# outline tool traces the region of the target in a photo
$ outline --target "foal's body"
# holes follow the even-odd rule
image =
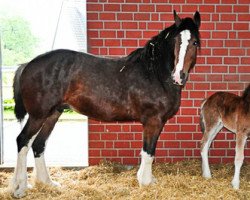
[[[137,178],[140,185],[148,185],[154,182],[152,171],[152,163],[154,158],[157,141],[165,122],[177,112],[180,104],[182,86],[186,83],[190,69],[196,64],[197,48],[199,44],[199,36],[200,16],[197,11],[193,18],[180,19],[174,11],[175,24],[163,30],[143,47],[136,50],[126,57],[115,59],[104,58],[69,50],[56,50],[39,56],[27,64],[22,66],[17,70],[14,81],[15,112],[17,119],[21,121],[26,113],[30,114],[28,120],[17,139],[18,153],[17,164],[13,181],[12,191],[15,197],[24,197],[27,186],[26,159],[27,153],[31,146],[34,153],[37,176],[38,180],[51,185],[58,185],[50,179],[45,165],[44,154],[46,142],[58,119],[65,108],[71,108],[82,114],[94,119],[104,121],[137,121],[143,124],[143,147],[141,153],[141,164],[137,174]]]
[[[240,174],[240,169],[243,163],[244,157],[244,146],[248,137],[250,136],[250,84],[245,90],[242,96],[238,96],[234,94],[225,92],[218,92],[213,95],[206,100],[203,104],[201,110],[201,124],[202,130],[204,134],[202,140],[201,152],[202,160],[202,166],[203,176],[207,178],[211,178],[211,173],[209,168],[208,155],[208,151],[211,144],[213,140],[216,136],[219,131],[224,127],[236,134],[235,161],[235,172],[232,184],[235,189],[239,189],[240,182],[239,178]]]

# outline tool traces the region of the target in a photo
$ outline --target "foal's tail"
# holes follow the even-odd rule
[[[15,106],[14,110],[16,117],[20,123],[23,120],[27,112],[24,106],[21,94],[20,87],[20,77],[22,73],[23,70],[27,64],[26,62],[25,64],[21,64],[17,70],[16,70],[14,78],[13,88],[14,96]]]
[[[204,118],[204,114],[203,107],[207,100],[208,99],[204,99],[201,104],[200,113],[200,127],[203,134],[205,130]]]

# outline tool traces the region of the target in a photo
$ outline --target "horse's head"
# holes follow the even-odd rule
[[[175,84],[180,85],[184,85],[186,82],[190,69],[193,68],[196,62],[197,53],[197,49],[200,45],[199,33],[200,21],[200,15],[198,11],[195,12],[193,19],[191,18],[186,18],[182,19],[177,15],[175,11],[174,12],[175,27],[173,36],[174,42],[174,67],[172,73],[172,78]]]

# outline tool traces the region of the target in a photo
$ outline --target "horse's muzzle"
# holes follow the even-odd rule
[[[180,74],[176,75],[177,74],[172,74],[172,77],[174,84],[179,85],[185,85],[185,84],[187,80],[188,74],[184,73],[185,72],[180,72]]]

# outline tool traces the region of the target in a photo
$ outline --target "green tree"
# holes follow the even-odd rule
[[[34,56],[36,47],[38,42],[38,39],[32,34],[30,26],[28,21],[18,16],[11,16],[13,17],[1,18],[0,19],[1,34],[2,40],[2,47],[3,65],[7,66],[11,66],[19,64],[30,61]]]

